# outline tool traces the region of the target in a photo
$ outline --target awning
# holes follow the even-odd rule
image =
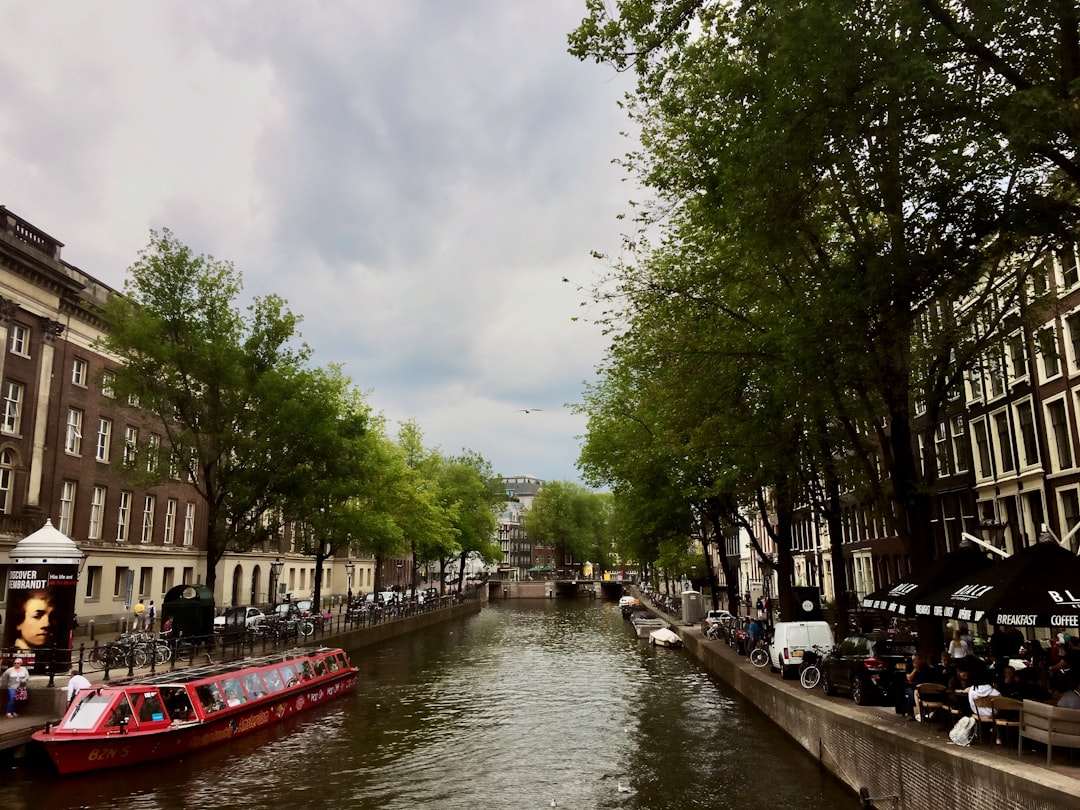
[[[913,572],[897,582],[888,585],[863,598],[861,605],[866,608],[877,609],[905,616],[913,616],[918,599],[959,579],[978,572],[990,565],[992,561],[986,552],[971,545],[964,545],[936,561],[921,572]]]
[[[1063,547],[1054,539],[1040,542],[968,576],[960,578],[918,598],[916,602],[915,615],[974,622],[985,619],[992,624],[1022,627],[1074,628],[1080,625],[1080,557]]]

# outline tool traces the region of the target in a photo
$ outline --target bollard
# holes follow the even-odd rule
[[[92,617],[89,621],[89,638],[92,643],[95,639],[95,622]]]

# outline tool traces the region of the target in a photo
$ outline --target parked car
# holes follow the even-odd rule
[[[266,621],[266,615],[258,608],[251,606],[238,606],[226,609],[222,615],[215,617],[213,624],[214,632],[223,632],[227,627],[243,625],[249,628]]]
[[[884,633],[848,636],[833,651],[819,662],[823,692],[831,696],[841,691],[849,692],[857,705],[864,705],[874,702],[896,703],[905,683],[905,674],[912,655],[917,651],[917,642],[911,638],[899,639]]]
[[[771,668],[780,672],[783,679],[797,677],[804,652],[816,648],[823,654],[833,649],[835,643],[831,627],[826,621],[794,621],[774,623],[769,651]]]

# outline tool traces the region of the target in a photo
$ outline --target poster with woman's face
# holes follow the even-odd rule
[[[36,653],[46,648],[71,650],[71,635],[75,610],[75,599],[79,567],[71,565],[37,565],[13,564],[9,570],[8,579],[7,618],[4,627],[4,647],[21,651],[27,665],[36,670],[42,668],[44,659]],[[70,659],[68,655],[55,658],[56,662]]]

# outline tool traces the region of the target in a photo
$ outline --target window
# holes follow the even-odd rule
[[[72,371],[72,383],[77,386],[86,388],[88,375],[88,366],[87,361],[77,358],[73,360]]]
[[[21,408],[23,400],[24,388],[21,384],[10,381],[6,381],[3,388],[4,402],[3,420],[0,429],[3,433],[19,434],[21,429]]]
[[[1071,439],[1069,432],[1065,402],[1060,399],[1047,404],[1046,409],[1050,432],[1050,445],[1056,455],[1057,469],[1062,470],[1072,467]]]
[[[1061,264],[1061,279],[1063,287],[1068,288],[1075,286],[1080,280],[1080,270],[1078,270],[1077,253],[1075,244],[1070,244],[1058,252],[1058,258]]]
[[[963,415],[957,415],[952,417],[950,421],[953,452],[953,461],[957,472],[965,472],[969,469],[968,462],[968,450],[965,438],[965,424]]]
[[[130,491],[122,491],[120,494],[120,501],[118,509],[118,523],[116,537],[117,542],[126,542],[128,538],[132,495]]]
[[[1051,266],[1051,262],[1049,256],[1043,256],[1034,265],[1032,269],[1032,288],[1034,295],[1039,296],[1046,294],[1049,289],[1049,278]]]
[[[1004,393],[1005,388],[1005,384],[1003,372],[1004,358],[1002,349],[999,347],[990,351],[988,362],[988,372],[990,383],[989,387],[991,397],[997,397]]]
[[[9,348],[12,353],[25,357],[29,357],[29,342],[30,334],[28,328],[20,324],[14,324],[10,326],[9,337]]]
[[[125,434],[123,452],[123,462],[126,467],[134,467],[137,456],[138,429],[134,427],[129,426],[125,428]]]
[[[85,580],[85,586],[84,595],[86,599],[100,599],[102,569],[101,566],[87,566],[84,572]]]
[[[11,501],[13,480],[12,479],[14,467],[14,453],[9,449],[4,449],[0,454],[0,514],[12,514],[12,505]]]
[[[1023,466],[1030,467],[1039,464],[1040,457],[1031,401],[1027,400],[1017,404],[1015,408],[1020,430],[1022,462]]]
[[[129,406],[133,407],[137,407],[140,405],[138,395],[134,393],[129,393],[127,402]]]
[[[144,544],[152,542],[153,532],[154,514],[156,506],[156,495],[146,495],[144,499],[144,504],[141,541]]]
[[[95,456],[98,461],[105,462],[109,462],[112,426],[112,420],[105,418],[99,418]]]
[[[178,501],[173,498],[167,499],[164,528],[164,536],[163,541],[166,545],[174,543]]]
[[[941,421],[938,425],[935,431],[935,447],[937,471],[938,476],[948,476],[952,474],[952,467],[950,461],[947,423]]]
[[[113,387],[116,376],[113,372],[106,371],[102,373],[101,379],[102,381],[102,395],[108,398],[115,398],[115,392]]]
[[[1026,362],[1026,355],[1023,335],[1020,333],[1015,333],[1008,338],[1008,354],[1011,367],[1010,380],[1016,380],[1026,378],[1028,373]]]
[[[972,423],[975,442],[974,448],[980,477],[989,479],[993,474],[992,455],[990,447],[988,430],[986,420],[981,418]]]
[[[115,576],[113,597],[121,597],[126,595],[126,585],[128,569],[126,566],[116,566],[114,572]]]
[[[158,466],[160,455],[160,447],[161,437],[155,434],[151,434],[148,440],[146,467],[147,473],[155,473]]]
[[[83,419],[83,413],[80,409],[70,408],[68,412],[67,421],[65,443],[65,453],[76,455],[81,455],[81,450]]]
[[[1080,498],[1076,489],[1070,489],[1060,491],[1063,523],[1067,534],[1073,530],[1080,521]],[[1069,539],[1069,549],[1075,552],[1077,548],[1079,531]]]
[[[186,503],[184,531],[183,545],[188,546],[193,545],[194,535],[195,511],[195,504],[191,502]]]
[[[88,529],[88,539],[92,539],[96,540],[101,539],[102,533],[102,525],[107,492],[106,487],[100,486],[95,486],[92,493],[89,524]]]
[[[147,596],[151,593],[152,585],[152,579],[153,569],[150,567],[140,567],[138,593],[140,597]]]
[[[64,481],[62,485],[60,500],[60,508],[58,530],[63,534],[69,536],[73,534],[72,525],[76,492],[76,482],[70,481]]]
[[[1015,460],[1012,449],[1012,433],[1009,425],[1008,412],[1000,411],[992,416],[997,455],[1001,463],[1000,468],[1002,472],[1010,472],[1015,470]]]
[[[1037,337],[1042,369],[1043,378],[1048,379],[1058,376],[1060,372],[1060,367],[1056,336],[1054,327],[1050,326],[1039,330]]]

